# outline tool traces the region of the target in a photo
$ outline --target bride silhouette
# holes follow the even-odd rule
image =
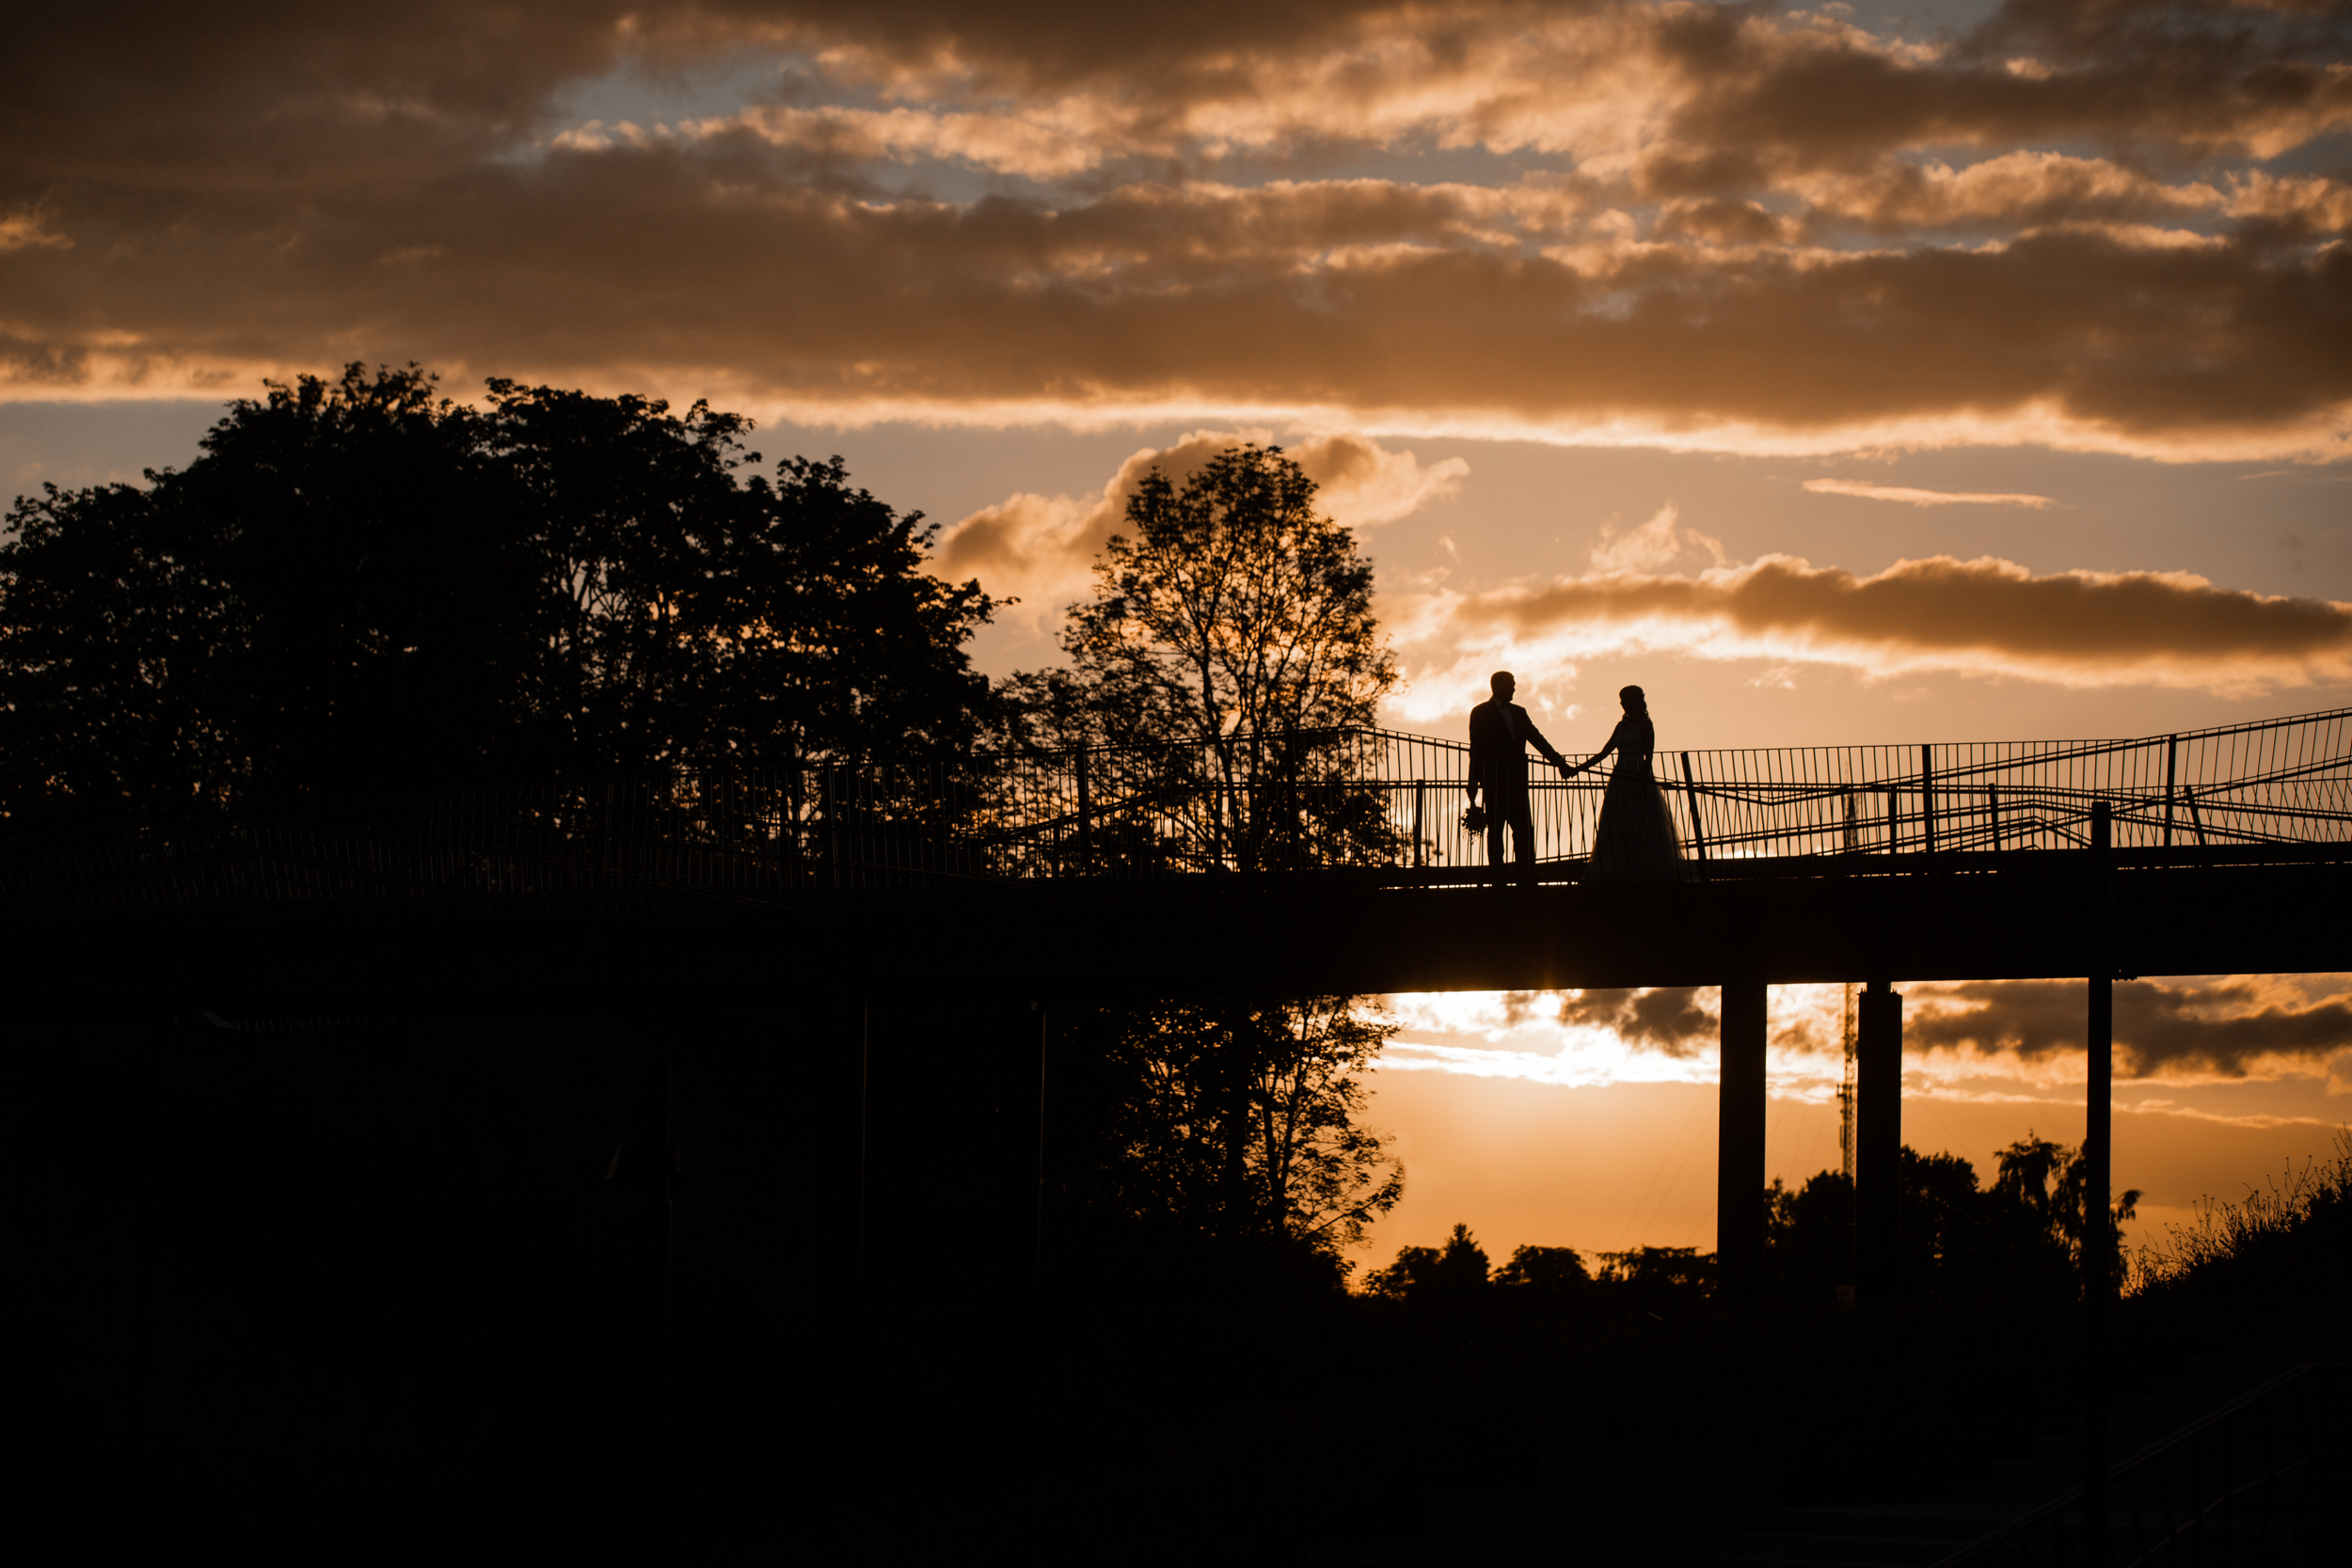
[[[1694,869],[1684,858],[1663,793],[1655,779],[1652,759],[1656,736],[1642,688],[1629,685],[1619,692],[1625,715],[1601,751],[1565,771],[1572,775],[1594,768],[1613,752],[1619,761],[1609,776],[1595,838],[1593,875],[1596,880],[1681,881],[1694,879]]]

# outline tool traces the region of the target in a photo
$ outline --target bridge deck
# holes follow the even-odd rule
[[[528,993],[546,984],[675,994],[682,975],[723,989],[914,975],[1043,993],[1220,989],[1359,991],[1894,978],[2018,977],[2087,974],[2097,877],[2111,876],[2120,965],[2135,973],[2278,972],[2352,967],[2352,709],[2134,740],[1674,752],[1659,760],[1695,882],[1596,882],[1589,857],[1605,784],[1582,780],[1536,785],[1546,860],[1534,891],[1470,890],[1490,873],[1458,821],[1468,749],[1425,737],[1343,729],[950,761],[934,768],[816,766],[458,791],[430,798],[354,804],[304,821],[231,819],[99,847],[0,862],[0,916],[17,927],[23,985],[310,997]],[[2086,850],[2094,812],[2112,824],[2106,861]]]
[[[1338,878],[1077,882],[975,883],[858,891],[785,905],[642,894],[435,902],[252,903],[56,911],[8,922],[13,987],[93,1001],[294,1012],[532,1006],[589,997],[677,1008],[772,1001],[799,987],[967,988],[1041,998],[1264,992],[1322,993],[1770,983],[2076,976],[2091,972],[2095,872],[2087,856],[2049,854],[1876,877],[1743,875],[1687,885],[1555,883],[1530,890],[1394,888]],[[2128,974],[2352,970],[2352,851],[2313,849],[2295,859],[2176,851],[2161,864],[2122,861],[2111,874],[2117,968]]]

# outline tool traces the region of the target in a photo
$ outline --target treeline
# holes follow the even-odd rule
[[[1499,1269],[1465,1225],[1456,1224],[1442,1247],[1403,1247],[1391,1263],[1366,1275],[1361,1293],[1376,1301],[1399,1304],[1434,1327],[1534,1326],[1554,1323],[1645,1318],[1660,1322],[1680,1321],[1708,1309],[1716,1277],[1715,1256],[1692,1247],[1649,1246],[1595,1254],[1597,1271],[1573,1247],[1521,1244]]]
[[[1055,1263],[1074,1290],[1171,1298],[1225,1293],[1339,1301],[1369,1226],[1393,1208],[1404,1191],[1404,1171],[1380,1132],[1361,1121],[1368,1091],[1363,1079],[1396,1023],[1357,996],[1320,996],[1256,1004],[1153,1002],[1089,1014],[1059,1040],[1055,1091],[1062,1132],[1052,1164]]]
[[[929,572],[935,527],[853,486],[839,459],[764,461],[741,415],[491,379],[478,407],[442,396],[428,372],[351,366],[335,381],[307,376],[230,406],[184,469],[150,469],[146,481],[18,498],[0,533],[0,824],[51,833],[143,831],[230,810],[265,816],[326,800],[467,784],[830,763],[971,768],[1041,749],[1155,739],[1222,744],[1233,736],[1367,722],[1396,673],[1371,610],[1372,570],[1349,533],[1314,508],[1314,483],[1275,448],[1234,447],[1183,482],[1149,475],[1098,563],[1095,593],[1068,610],[1064,667],[992,683],[970,668],[967,643],[998,607],[975,582],[946,583]],[[1224,783],[1242,785],[1268,758],[1233,747]]]
[[[963,645],[993,608],[976,584],[948,585],[924,572],[932,529],[851,486],[841,464],[787,457],[764,473],[741,416],[492,380],[479,409],[452,402],[417,368],[368,373],[356,364],[332,384],[310,376],[231,405],[185,469],[149,470],[147,481],[18,499],[0,544],[0,816],[49,830],[147,828],[234,804],[268,811],[371,790],[807,758],[894,759],[972,747],[990,719],[990,685],[970,670]]]
[[[2085,1165],[2081,1150],[2031,1134],[1997,1152],[1995,1180],[1984,1187],[1969,1160],[1902,1148],[1899,1291],[1911,1302],[2063,1305],[2079,1295]],[[1693,1248],[1648,1246],[1585,1257],[1568,1246],[1521,1245],[1498,1269],[1466,1227],[1458,1224],[1441,1247],[1407,1246],[1363,1281],[1362,1294],[1406,1307],[1420,1323],[1439,1330],[1509,1330],[1644,1317],[1661,1322],[1686,1321],[1709,1309],[1716,1279],[1715,1256]],[[1823,1170],[1791,1191],[1776,1177],[1765,1192],[1768,1302],[1781,1310],[1830,1310],[1853,1281],[1854,1190],[1842,1172]],[[2140,1193],[2132,1189],[2115,1200],[2112,1222],[2133,1218]]]

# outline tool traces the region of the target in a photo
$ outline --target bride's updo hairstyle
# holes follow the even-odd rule
[[[1646,709],[1645,695],[1642,688],[1636,685],[1629,685],[1620,689],[1619,695],[1621,703],[1629,706]]]

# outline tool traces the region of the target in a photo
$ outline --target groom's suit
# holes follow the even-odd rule
[[[1482,790],[1486,799],[1488,860],[1500,882],[1503,859],[1503,832],[1506,823],[1511,830],[1514,856],[1521,879],[1532,885],[1536,853],[1525,753],[1530,744],[1556,766],[1565,759],[1534,727],[1523,707],[1496,698],[1473,707],[1470,717],[1470,780],[1474,790]]]

